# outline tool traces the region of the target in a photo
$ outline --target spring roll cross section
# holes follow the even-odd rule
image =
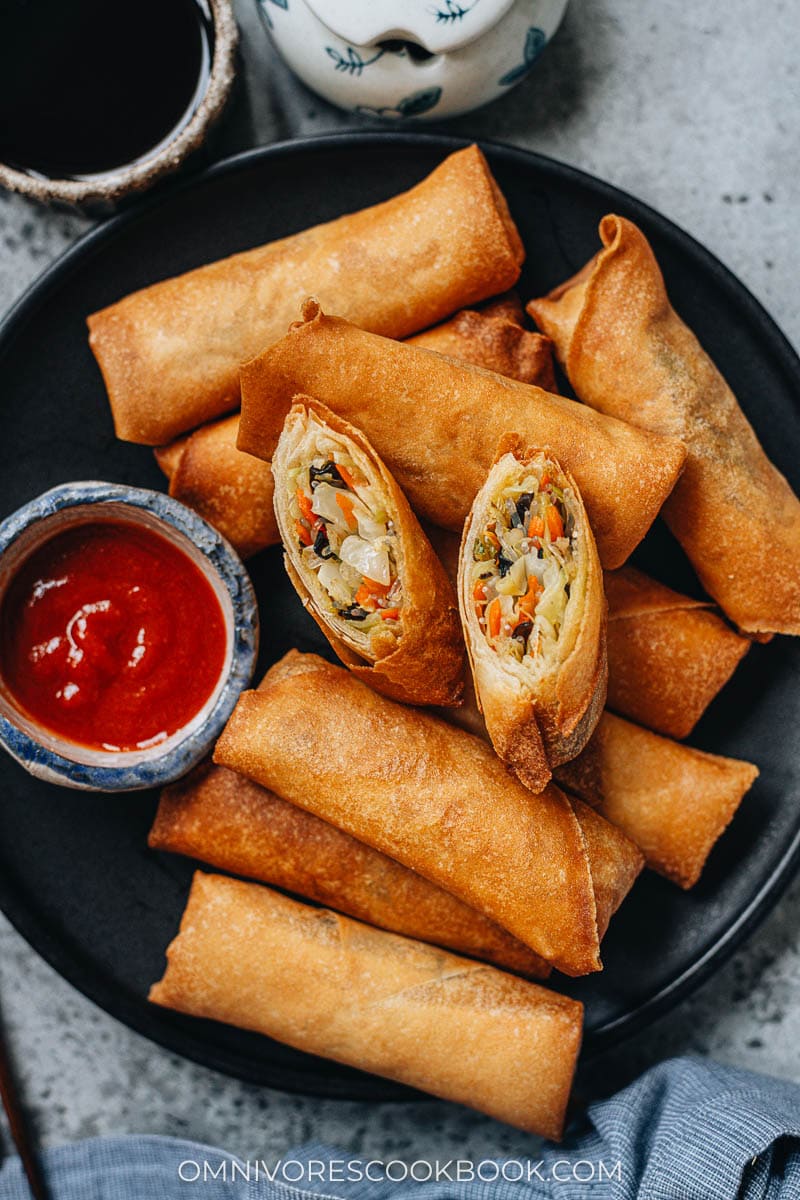
[[[150,848],[186,855],[220,869],[278,886],[375,926],[490,962],[531,978],[546,978],[550,965],[500,927],[416,873],[324,821],[227,768],[205,764],[184,779],[163,790],[149,840]],[[597,873],[598,918],[602,934],[613,909],[621,900],[618,876],[612,865],[613,851],[597,845],[592,859]]]
[[[150,991],[150,1000],[163,1006],[263,1033],[291,1046],[372,1072],[476,1109],[512,1125],[556,1139],[560,1137],[581,1039],[582,1004],[494,969],[379,930],[325,910],[313,909],[257,885],[197,872],[178,935],[169,948],[166,974]]]
[[[605,611],[601,568],[586,513],[575,483],[549,452],[524,448],[516,436],[502,439],[496,460],[477,495],[464,530],[459,571],[459,601],[478,702],[495,750],[529,789],[540,792],[552,775],[551,767],[575,757],[586,744],[602,712],[606,692]]]
[[[750,634],[800,633],[800,502],[781,473],[769,461],[732,390],[691,331],[671,307],[657,261],[643,233],[631,221],[609,214],[599,224],[603,248],[576,276],[527,307],[542,329],[551,337],[577,395],[593,408],[647,429],[680,437],[689,449],[685,469],[664,509],[664,518],[691,561],[704,587],[737,627]]]
[[[608,616],[607,638],[609,667],[608,706],[624,716],[665,735],[679,739],[688,736],[712,700],[728,680],[752,643],[733,631],[707,603],[679,594],[629,565],[605,575]]]
[[[600,968],[597,909],[585,839],[569,801],[553,786],[536,797],[514,779],[485,743],[423,711],[403,707],[381,697],[346,671],[314,656],[291,652],[270,670],[258,692],[243,692],[215,750],[214,760],[243,774],[416,871],[493,920],[565,973],[579,974]]]
[[[425,179],[410,190],[374,206],[255,249],[248,250],[138,291],[89,317],[90,343],[107,386],[117,437],[156,446],[236,407],[239,399],[238,365],[284,334],[305,296],[314,291],[330,308],[388,337],[402,337],[433,324],[459,309],[514,286],[525,254],[506,204],[478,147],[472,146],[451,154]]]
[[[707,753],[662,737],[606,712],[582,755],[557,770],[559,782],[594,807],[605,818],[622,829],[643,851],[650,867],[687,890],[697,882],[713,846],[724,831],[759,773],[754,764]]]
[[[642,431],[598,414],[575,402],[418,347],[381,338],[340,319],[323,315],[318,303],[310,301],[303,306],[303,319],[282,339],[242,368],[242,415],[238,442],[240,449],[270,460],[295,394],[311,394],[362,431],[385,462],[419,517],[460,533],[475,496],[484,481],[501,435],[513,429],[527,445],[548,446],[579,483],[604,567],[620,566],[645,534],[675,482],[686,454],[679,440]]]
[[[248,557],[281,541],[273,508],[273,478],[270,464],[236,449],[240,421],[237,414],[210,423],[155,450],[156,461],[169,481],[169,494],[199,513],[222,533],[242,557]],[[552,390],[554,383],[551,343],[547,338],[523,328],[523,309],[517,297],[512,292],[477,310],[462,310],[449,320],[413,337],[409,341],[514,378]]]
[[[275,483],[275,512],[284,545],[286,569],[304,604],[346,666],[373,687],[396,700],[414,704],[458,704],[462,692],[465,661],[455,594],[444,570],[395,481],[361,433],[310,397],[300,397],[289,413],[271,464]]]

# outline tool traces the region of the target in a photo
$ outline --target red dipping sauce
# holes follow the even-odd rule
[[[219,681],[226,661],[226,626],[221,604],[202,570],[177,546],[147,527],[122,520],[97,520],[73,526],[53,536],[24,561],[7,588],[0,611],[0,663],[5,689],[28,717],[58,736],[94,749],[125,751],[145,749],[161,743],[192,720],[210,698]]]

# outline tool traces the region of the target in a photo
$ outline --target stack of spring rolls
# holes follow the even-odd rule
[[[671,307],[645,235],[620,217],[604,218],[601,252],[573,279],[528,307],[543,333],[528,330],[514,294],[524,252],[510,213],[479,149],[454,153],[411,191],[365,210],[135,293],[90,318],[91,344],[105,378],[118,436],[154,446],[172,495],[199,511],[247,557],[281,542],[288,578],[340,664],[292,650],[241,698],[208,764],[163,792],[149,844],[258,883],[197,871],[164,977],[150,992],[154,1003],[228,1022],[475,1107],[524,1129],[560,1137],[581,1037],[582,1005],[540,985],[554,969],[573,976],[601,969],[601,938],[644,863],[685,889],[692,886],[758,772],[755,766],[682,744],[756,638],[800,631],[800,504],[763,452],[725,381]],[[627,562],[661,510],[712,599],[694,600],[643,574]],[[555,395],[553,346],[579,401]]]

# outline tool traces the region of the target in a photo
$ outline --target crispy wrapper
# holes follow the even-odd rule
[[[622,903],[645,864],[645,859],[640,849],[630,837],[608,819],[600,818],[593,807],[577,798],[575,794],[567,794],[583,833],[595,895],[598,931],[601,942],[608,929],[612,918]],[[448,722],[489,743],[490,741],[484,718],[479,709],[471,679],[467,678],[465,687],[464,702],[459,708],[435,710]]]
[[[271,463],[275,484],[275,513],[284,546],[286,570],[302,602],[340,659],[355,674],[383,694],[401,702],[422,705],[458,705],[463,689],[465,657],[455,592],[443,568],[394,479],[365,437],[357,430],[311,397],[300,397],[290,411]],[[362,633],[357,622],[350,622],[339,616],[313,571],[304,564],[289,506],[292,491],[287,485],[287,472],[310,437],[320,428],[323,435],[345,449],[374,490],[393,525],[398,577],[403,588],[398,621],[381,621],[369,634]]]
[[[387,337],[403,337],[433,324],[457,310],[509,288],[517,281],[524,253],[518,233],[481,151],[475,145],[452,154],[416,187],[385,202],[272,243],[208,265],[141,290],[89,317],[90,343],[105,380],[118,438],[156,446],[236,407],[239,400],[238,366],[284,334],[306,295],[316,293],[328,307]]]
[[[463,310],[447,322],[408,339],[409,343],[425,349],[436,351],[463,362],[485,368],[503,376],[535,385],[551,393],[556,390],[551,339],[523,328],[521,305],[517,311],[513,298],[484,307],[481,311]]]
[[[575,805],[590,855],[601,939],[605,931],[601,915],[607,924],[626,894],[624,863],[632,883],[640,869],[621,845],[609,846],[600,854],[597,838],[613,827],[644,852],[648,866],[687,889],[697,882],[711,849],[732,818],[742,798],[760,772],[752,764],[702,752],[659,736],[605,711],[586,749],[575,759],[556,769],[555,775]],[[489,742],[489,736],[469,678],[461,708],[439,711],[446,720]],[[605,818],[594,839],[586,817],[588,804]],[[452,552],[453,535],[444,534],[438,547],[445,563]],[[603,891],[603,879],[617,879],[610,891]]]
[[[550,965],[503,929],[428,880],[317,817],[225,767],[204,764],[187,777],[163,790],[149,840],[151,848],[186,855],[227,871],[278,886],[373,925],[484,960],[531,978],[546,978]],[[597,876],[598,911],[606,925],[619,890],[618,872],[613,870],[610,851],[600,844],[593,855]]]
[[[561,397],[423,349],[376,336],[338,318],[325,316],[314,300],[303,305],[303,318],[284,338],[242,368],[242,414],[238,447],[269,460],[295,394],[312,394],[364,432],[396,478],[419,517],[459,532],[493,459],[499,436],[513,429],[527,445],[549,445],[580,486],[604,566],[620,566],[647,531],[682,467],[685,450],[679,441],[635,429]]]
[[[237,450],[239,414],[210,423],[153,451],[159,466],[170,482],[169,494],[198,512],[226,537],[242,557],[246,558],[280,541],[273,505],[273,477],[268,463]],[[480,311],[463,310],[450,320],[410,339],[467,361],[545,388],[553,386],[552,354],[550,340],[522,328],[523,312],[521,304],[513,292],[488,303]]]
[[[703,752],[662,737],[606,712],[582,755],[556,771],[560,783],[595,807],[607,820],[620,827],[644,852],[648,866],[687,890],[697,882],[713,846],[724,831],[759,772],[754,764]]]
[[[458,579],[459,605],[478,703],[495,750],[529,789],[539,792],[551,778],[553,767],[576,756],[586,744],[602,713],[606,694],[605,603],[602,573],[592,533],[578,487],[549,451],[525,447],[516,435],[506,435],[501,441],[494,464],[476,497],[464,528]],[[564,492],[566,509],[572,520],[571,555],[576,567],[557,643],[550,653],[518,662],[512,655],[500,652],[487,637],[473,598],[474,544],[490,519],[492,501],[506,486],[512,486],[531,472],[539,478],[546,472]]]
[[[800,633],[800,503],[785,479],[769,461],[730,388],[696,338],[671,307],[656,259],[643,233],[628,220],[608,214],[599,225],[604,248],[576,275],[543,299],[533,301],[527,306],[541,328],[551,337],[577,395],[591,407],[644,428],[683,439],[688,451],[685,469],[664,509],[665,519],[691,561],[705,589],[739,628],[751,634]]]
[[[513,976],[425,944],[379,930],[323,909],[311,908],[261,886],[197,872],[178,935],[168,949],[166,974],[150,991],[150,1000],[163,1006],[259,1032],[306,1052],[330,1058],[472,1107],[519,1128],[559,1139],[581,1040],[582,1004]]]
[[[172,480],[177,471],[184,453],[193,435],[187,433],[162,446],[155,447],[153,452],[158,466],[168,480]],[[234,441],[238,433],[238,417],[235,418]],[[214,424],[222,426],[226,423],[224,419]],[[201,426],[201,429],[206,429],[214,426]]]
[[[157,462],[170,481],[169,494],[197,512],[224,535],[242,557],[249,557],[280,540],[273,504],[273,478],[270,464],[237,450],[239,418],[236,414],[208,424],[156,451]]]
[[[595,896],[598,933],[601,940],[605,935],[613,917],[630,891],[646,862],[640,849],[626,833],[601,815],[592,807],[574,796],[567,796],[582,830],[587,853]]]
[[[629,566],[605,574],[605,587],[609,610],[607,636],[609,671],[607,706],[634,721],[674,738],[685,738],[728,679],[751,645],[750,640],[735,633],[708,604],[682,595]]]
[[[600,968],[596,901],[584,835],[569,801],[552,785],[537,798],[514,779],[485,743],[423,711],[399,706],[372,691],[347,672],[314,656],[291,652],[270,670],[259,692],[244,692],[215,750],[215,761],[243,774],[416,871],[493,920],[565,973],[579,974]]]

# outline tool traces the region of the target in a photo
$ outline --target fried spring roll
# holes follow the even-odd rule
[[[180,463],[193,435],[187,433],[162,446],[155,447],[153,452],[158,466],[169,482],[173,479],[179,467]],[[201,427],[197,432],[207,429],[224,426],[227,420],[224,419]],[[238,417],[236,417],[234,431],[234,446],[235,439],[238,434]]]
[[[163,790],[149,840],[150,848],[186,855],[216,867],[291,891],[375,926],[480,959],[532,978],[546,978],[550,965],[500,927],[426,879],[319,818],[224,767],[205,764],[184,779]],[[612,853],[601,846],[594,849],[599,919],[606,926],[617,898],[617,872],[613,871]]]
[[[581,828],[587,852],[595,897],[598,932],[601,942],[608,929],[612,918],[628,894],[645,864],[644,856],[630,837],[587,804],[574,796],[567,796]]]
[[[768,459],[727,383],[693,334],[671,307],[656,259],[643,233],[628,220],[609,214],[599,225],[604,248],[573,278],[527,307],[554,344],[577,395],[593,408],[647,429],[680,437],[688,448],[686,467],[664,509],[665,520],[692,563],[706,591],[741,630],[754,634],[783,633],[800,634],[800,503],[787,482]]]
[[[513,779],[486,744],[425,712],[397,705],[372,691],[351,674],[314,656],[291,652],[270,670],[258,692],[244,692],[215,750],[214,760],[243,774],[416,871],[493,920],[565,973],[573,975],[600,968],[597,906],[585,838],[569,801],[553,786],[537,797]]]
[[[552,393],[556,385],[550,340],[523,327],[521,305],[517,311],[513,298],[484,307],[481,311],[463,310],[447,322],[408,339],[411,344],[441,353],[463,362],[488,369],[506,377],[537,386]]]
[[[222,533],[244,558],[280,541],[273,508],[273,481],[270,465],[236,449],[240,417],[234,415],[209,424],[154,451],[157,462],[170,482],[170,494],[199,513]],[[526,382],[552,389],[554,382],[550,339],[524,329],[522,304],[512,292],[483,306],[480,311],[464,310],[448,321],[407,340]]]
[[[519,235],[481,151],[475,146],[453,153],[416,187],[385,202],[272,243],[202,267],[134,293],[89,317],[90,343],[105,380],[118,438],[156,446],[236,407],[239,399],[238,365],[284,334],[305,296],[314,291],[328,307],[387,337],[403,337],[433,324],[457,310],[510,288],[517,280],[524,254]]]
[[[752,643],[734,632],[707,603],[681,595],[630,566],[605,574],[605,587],[608,604],[608,659],[609,665],[608,706],[630,719],[666,735],[679,739],[687,736],[728,679]]]
[[[169,494],[196,511],[224,535],[244,559],[280,541],[273,505],[273,482],[271,464],[237,450],[239,418],[236,414],[208,424],[155,452],[158,463],[170,481]]]
[[[650,867],[687,890],[697,882],[712,848],[723,832],[760,771],[753,764],[707,753],[669,740],[606,712],[588,746],[579,757],[556,771],[560,783],[592,805],[606,819],[619,827],[642,849]]]
[[[463,535],[458,581],[460,609],[478,703],[495,750],[529,789],[539,792],[552,776],[551,768],[574,757],[584,748],[602,712],[606,694],[605,607],[602,574],[591,529],[575,482],[548,451],[524,448],[517,436],[508,435],[501,441],[497,458],[475,500]]]
[[[242,368],[242,414],[238,447],[269,460],[295,394],[312,394],[362,431],[390,469],[419,517],[459,532],[490,467],[500,435],[513,429],[527,444],[549,446],[579,484],[604,566],[620,566],[646,532],[680,472],[685,452],[680,441],[639,430],[596,413],[572,401],[419,348],[369,334],[338,318],[324,316],[316,302],[310,301],[303,306],[303,317],[282,340]]]
[[[581,1039],[582,1004],[524,980],[421,943],[380,931],[324,909],[311,908],[261,886],[197,872],[178,935],[168,949],[166,975],[149,991],[152,1003],[262,1033],[308,1053],[317,1054],[472,1107],[509,1124],[556,1139],[560,1137]]]
[[[644,859],[640,849],[630,837],[607,819],[599,819],[593,808],[572,794],[568,797],[582,830],[587,851],[595,896],[598,933],[601,941],[608,929],[612,918],[629,892],[644,865]],[[479,709],[470,678],[466,680],[464,702],[461,707],[437,710],[438,714],[450,723],[487,742],[489,738],[484,719]]]
[[[686,737],[749,649],[752,641],[735,633],[708,603],[681,595],[632,567],[626,566],[603,574],[608,608],[607,641],[608,679],[607,706],[636,722],[675,739]],[[451,580],[458,576],[459,540],[450,532],[429,527],[429,535],[435,550]],[[489,737],[474,695],[468,686],[463,707],[452,718],[455,723],[482,737]]]
[[[455,705],[461,701],[465,661],[455,593],[443,568],[394,479],[362,434],[314,399],[300,396],[288,415],[272,461],[275,513],[284,546],[286,570],[304,605],[344,664],[372,687],[395,700],[420,705]]]

